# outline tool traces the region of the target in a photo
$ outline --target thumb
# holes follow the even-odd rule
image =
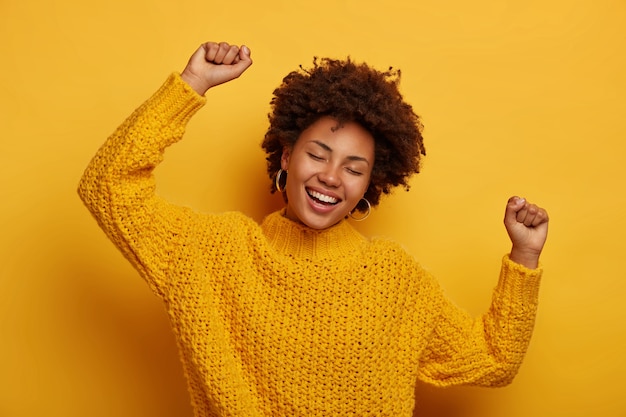
[[[517,214],[520,210],[524,208],[526,204],[526,199],[516,196],[512,196],[508,201],[506,206],[505,213],[504,223],[507,225],[514,225],[517,221]]]
[[[238,60],[237,65],[241,67],[242,72],[246,70],[251,64],[252,66],[251,52],[249,48],[245,45],[242,45],[239,49]]]

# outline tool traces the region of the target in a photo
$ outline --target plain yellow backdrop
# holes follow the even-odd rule
[[[100,231],[76,196],[75,188],[85,165],[111,131],[164,81],[169,72],[180,70],[201,41],[212,40],[250,45],[255,63],[241,79],[211,91],[208,105],[191,121],[185,140],[171,149],[157,173],[159,191],[171,200],[204,211],[241,210],[258,220],[281,204],[277,196],[269,197],[260,144],[266,127],[271,93],[285,74],[317,56],[344,57],[402,70],[402,91],[424,120],[427,155],[422,173],[412,180],[410,192],[396,191],[358,228],[368,235],[385,235],[398,241],[439,278],[452,299],[475,315],[486,309],[503,254],[510,248],[501,220],[507,197],[517,193],[547,208],[551,216],[550,234],[543,258],[545,270],[536,329],[527,357],[514,384],[502,389],[459,388],[439,390],[419,385],[417,415],[435,417],[626,416],[623,376],[626,372],[626,290],[624,269],[626,150],[626,3],[622,0],[577,1],[417,0],[387,1],[325,0],[313,1],[283,0],[214,2],[193,0],[109,0],[105,2],[6,0],[0,1],[0,186],[0,416],[191,416],[191,411],[175,346],[163,307]]]

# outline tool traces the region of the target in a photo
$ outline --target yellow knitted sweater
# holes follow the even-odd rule
[[[175,332],[196,416],[410,416],[414,405],[414,388],[417,378],[437,385],[470,384],[497,386],[509,383],[517,372],[531,336],[537,305],[540,270],[528,270],[505,257],[489,311],[475,321],[448,300],[432,277],[398,245],[383,239],[365,239],[346,220],[326,230],[316,231],[286,219],[280,212],[269,215],[260,226],[241,213],[203,214],[171,204],[156,196],[152,171],[162,158],[165,147],[181,139],[187,122],[205,102],[176,75],[172,74],[158,91],[138,109],[110,137],[90,163],[79,185],[79,195],[105,231],[165,304]]]

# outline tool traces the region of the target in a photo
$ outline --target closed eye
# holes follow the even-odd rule
[[[363,175],[363,173],[359,171],[355,170],[351,168],[346,168],[347,171],[351,174],[359,176]]]
[[[322,161],[325,159],[322,157],[312,153],[308,153],[309,156],[313,159],[318,161]]]

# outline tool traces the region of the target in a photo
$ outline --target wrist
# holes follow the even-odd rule
[[[514,262],[524,266],[530,269],[536,269],[539,264],[539,259],[540,253],[533,250],[524,249],[513,247],[509,255],[509,259]]]
[[[190,73],[185,70],[181,74],[181,79],[187,83],[193,90],[201,96],[203,96],[209,88],[203,80],[192,73]]]

